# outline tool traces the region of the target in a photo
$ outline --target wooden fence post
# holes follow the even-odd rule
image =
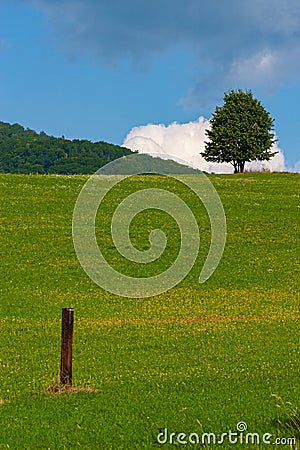
[[[74,313],[74,308],[62,308],[62,330],[61,353],[60,380],[60,386],[72,386],[72,353],[73,335]]]

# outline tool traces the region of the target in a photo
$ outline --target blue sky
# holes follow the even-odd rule
[[[255,0],[248,2],[237,0],[222,1],[180,0],[153,0],[149,2],[141,0],[50,0],[0,0],[0,120],[12,123],[18,122],[26,127],[58,136],[107,141],[121,145],[132,128],[154,123],[167,125],[175,121],[182,123],[193,122],[201,115],[209,120],[217,104],[221,105],[224,92],[232,88],[251,89],[274,118],[279,147],[283,150],[287,167],[292,167],[300,160],[299,131],[300,78],[300,0]]]

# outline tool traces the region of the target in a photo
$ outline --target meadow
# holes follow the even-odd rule
[[[216,271],[206,283],[199,285],[198,277],[210,244],[209,222],[203,206],[187,188],[167,177],[151,176],[134,177],[115,189],[102,207],[102,219],[97,221],[97,240],[106,250],[105,255],[117,269],[132,275],[144,276],[146,268],[120,258],[113,246],[109,231],[110,217],[120,199],[139,187],[159,187],[176,191],[193,211],[200,227],[201,245],[197,261],[188,276],[170,291],[154,297],[138,299],[119,297],[103,290],[89,279],[78,262],[72,242],[72,215],[77,197],[86,180],[86,176],[24,175],[0,175],[1,196],[0,235],[1,260],[0,347],[0,449],[146,449],[182,447],[177,439],[179,433],[191,434],[236,432],[238,422],[245,422],[248,432],[273,435],[270,442],[295,436],[299,444],[291,445],[286,440],[278,448],[300,448],[300,337],[299,294],[300,174],[247,173],[243,174],[209,176],[222,201],[227,219],[227,240],[223,257]],[[161,212],[140,214],[132,223],[131,240],[140,249],[148,248],[148,234],[152,228],[163,227],[169,239],[165,255],[150,265],[150,275],[163,270],[175,259],[179,244],[179,232],[173,220]],[[73,363],[73,391],[60,390],[58,383],[60,358],[61,308],[75,308]],[[222,444],[186,444],[184,448],[271,448],[266,444],[229,443],[228,439]],[[165,429],[174,434],[172,443],[158,444],[158,434]]]

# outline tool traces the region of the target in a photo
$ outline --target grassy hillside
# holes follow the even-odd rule
[[[299,194],[300,176],[293,174],[236,174],[210,177],[222,200],[227,218],[228,235],[225,251],[218,269],[205,284],[199,285],[197,281],[210,241],[209,223],[203,208],[190,191],[166,177],[144,176],[125,181],[122,189],[115,189],[102,207],[104,220],[98,220],[97,240],[107,243],[106,257],[120,269],[124,262],[118,261],[109,237],[109,218],[120,198],[141,186],[172,188],[192,209],[200,227],[201,248],[196,264],[184,281],[167,293],[149,299],[126,299],[105,292],[89,279],[79,265],[72,243],[72,213],[78,195],[87,177],[76,176],[0,175],[1,197],[1,222],[0,245],[1,250],[0,357],[0,448],[25,449],[158,449],[157,436],[161,429],[167,428],[170,433],[223,433],[236,430],[237,423],[243,421],[251,432],[272,434],[271,442],[278,438],[296,436],[299,445],[300,418],[299,247]],[[63,307],[75,307],[74,354],[73,373],[75,392],[59,393],[56,388],[60,357],[61,311]],[[175,249],[167,248],[169,261],[174,259],[179,243],[178,231],[172,220],[161,212],[152,217],[146,213],[133,222],[132,239],[136,245],[145,248],[149,231],[159,223],[174,243]],[[154,269],[163,270],[167,262],[162,258]],[[135,274],[135,267],[128,264],[123,270]],[[233,448],[248,448],[245,444],[236,443]],[[227,439],[222,448],[231,448]],[[270,448],[261,444],[250,448]],[[187,444],[184,448],[202,448]],[[215,448],[206,441],[205,448]]]
[[[129,149],[104,142],[97,142],[93,143],[87,140],[80,140],[76,139],[72,140],[50,136],[43,132],[37,134],[34,130],[26,129],[18,124],[11,124],[0,121],[0,173],[9,173],[28,174],[32,173],[41,174],[92,174],[101,167],[111,161],[121,157],[132,153]]]

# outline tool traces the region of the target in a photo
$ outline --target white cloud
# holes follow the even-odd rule
[[[199,154],[204,150],[206,137],[205,132],[210,126],[210,121],[200,116],[196,121],[181,124],[174,122],[169,125],[157,124],[150,124],[133,128],[128,134],[123,142],[123,146],[141,153],[166,155],[172,155],[174,160],[178,158],[186,162],[187,165],[204,171],[218,173],[232,173],[233,169],[232,165],[228,163],[209,163]],[[284,171],[286,170],[283,152],[279,148],[275,142],[273,150],[280,152],[269,161],[261,162],[252,162],[246,164],[246,170],[258,170],[266,169],[272,171]]]
[[[296,163],[294,167],[293,171],[296,172],[300,173],[300,158]]]
[[[274,79],[274,72],[278,69],[279,61],[278,55],[273,52],[266,50],[264,50],[248,58],[238,60],[233,62],[230,72],[230,78],[234,79],[238,82],[256,83],[260,83],[268,81],[272,81],[272,76]]]

